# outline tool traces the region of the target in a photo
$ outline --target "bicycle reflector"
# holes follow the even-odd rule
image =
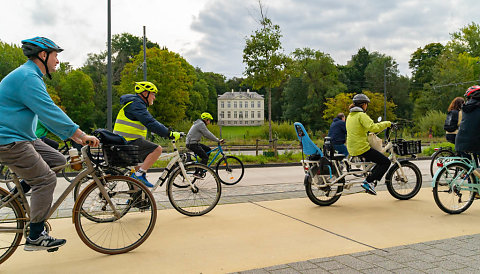
[[[443,167],[443,162],[438,161],[437,163],[437,167],[441,167],[439,168]]]

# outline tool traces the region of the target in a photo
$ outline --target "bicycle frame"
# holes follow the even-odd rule
[[[469,178],[471,173],[472,175],[473,170],[477,168],[478,166],[477,162],[473,154],[470,154],[471,158],[462,157],[458,156],[450,157],[441,157],[438,159],[442,159],[445,164],[437,170],[432,180],[432,187],[435,187],[435,183],[439,174],[440,174],[441,170],[448,169],[449,166],[453,164],[464,164],[469,168],[467,174]],[[478,184],[479,180],[476,176],[472,176],[475,178],[475,182],[470,184],[462,184],[461,187],[466,187],[465,190],[473,190],[480,193],[480,184]],[[452,178],[452,182],[457,179],[458,175],[454,178]],[[463,177],[461,181],[466,181]]]
[[[209,156],[214,152],[217,151],[213,158],[207,165],[209,168],[216,160],[217,158],[221,153],[222,157],[225,157],[225,154],[223,150],[221,145],[219,143],[216,148],[212,149],[208,152],[206,153],[208,157]],[[194,153],[196,161],[196,162],[200,162],[198,160],[198,156],[195,154]]]
[[[170,162],[169,162],[160,176],[151,191],[155,191],[159,186],[161,187],[167,181],[170,176],[169,175],[177,168],[173,168],[175,164],[179,164],[178,165],[182,172],[184,179],[186,179],[191,188],[195,188],[195,187],[190,179],[188,178],[185,167],[180,155],[176,146],[176,142],[173,138],[172,143],[172,145],[174,149],[175,150],[171,153],[162,154],[159,158],[160,159],[167,159],[171,158]]]
[[[78,174],[70,184],[58,198],[52,206],[47,216],[46,221],[51,217],[61,204],[75,187],[76,185],[80,183],[82,179],[90,175],[98,186],[104,198],[108,203],[111,207],[113,211],[116,218],[120,218],[121,214],[116,209],[98,176],[95,173],[96,169],[93,165],[87,154],[88,146],[84,146],[81,150],[82,154],[82,160],[77,162],[81,163],[85,162],[87,167]],[[9,195],[7,201],[2,205],[0,207],[1,208],[8,204],[14,199],[18,197],[22,200],[22,204],[24,208],[27,215],[27,222],[30,217],[30,207],[22,188],[20,184],[20,181],[16,174],[12,173],[13,179],[4,180],[0,180],[0,183],[4,183],[13,182],[18,190],[17,193]],[[53,168],[51,169],[56,172],[62,169],[71,164],[72,163],[67,163],[64,165]],[[0,232],[6,232],[5,228],[0,227]],[[10,230],[7,232],[18,232],[18,230],[14,231]]]

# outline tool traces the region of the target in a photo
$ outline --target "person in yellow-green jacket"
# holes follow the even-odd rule
[[[391,122],[387,121],[376,123],[365,113],[371,100],[364,94],[358,94],[353,97],[353,104],[349,105],[350,112],[346,121],[347,137],[346,141],[348,151],[351,156],[359,156],[365,158],[366,161],[373,162],[376,164],[361,186],[370,194],[376,195],[375,186],[375,182],[380,181],[390,166],[390,160],[380,152],[370,147],[367,136],[369,132],[377,133],[391,126]]]

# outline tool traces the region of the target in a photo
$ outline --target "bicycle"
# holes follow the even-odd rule
[[[208,156],[212,155],[216,150],[216,153],[211,161],[206,165],[209,167],[216,162],[215,170],[220,179],[222,184],[229,185],[234,185],[238,183],[242,179],[244,175],[244,166],[242,161],[238,158],[234,156],[225,155],[220,142],[218,142],[217,147],[207,152]],[[191,154],[188,152],[186,152],[183,157],[185,158],[187,163],[191,160]],[[198,156],[194,153],[195,162],[199,162]],[[220,160],[216,161],[219,155],[221,155]]]
[[[59,147],[58,151],[64,155],[67,162],[70,161],[70,156],[68,153],[69,149],[75,146],[71,145],[73,141],[70,139],[68,139],[63,141],[63,146]],[[75,176],[72,172],[67,172],[68,165],[63,169],[61,171],[63,178],[69,182],[71,182]],[[9,179],[10,175],[10,171],[7,166],[6,168],[5,166],[5,170],[2,174],[3,179]],[[6,184],[8,190],[12,191],[15,186],[12,182]],[[112,170],[109,174],[116,175],[120,175],[120,172],[115,171],[117,170]]]
[[[472,173],[478,166],[478,157],[470,152],[468,158],[457,156],[444,158],[443,165],[440,165],[432,180],[433,194],[435,202],[440,209],[445,212],[451,214],[458,214],[463,212],[471,206],[477,194],[480,193],[480,188],[479,179]]]
[[[432,153],[432,158],[430,164],[430,171],[432,178],[437,171],[438,169],[438,161],[442,161],[447,159],[447,157],[452,157],[456,155],[450,147],[441,147],[439,148],[435,148],[435,151],[433,155]]]
[[[348,159],[342,154],[334,154],[333,146],[328,146],[328,139],[324,147],[324,151],[326,155],[311,141],[305,129],[301,123],[295,122],[294,126],[302,147],[302,152],[311,155],[308,159],[300,161],[305,172],[304,183],[307,196],[314,203],[321,206],[327,206],[331,205],[337,201],[343,193],[343,189],[349,189],[354,185],[358,185],[363,183],[363,178],[369,175],[375,163],[371,162],[366,162],[358,157],[352,157]],[[408,154],[415,158],[415,154],[421,152],[421,146],[420,141],[406,141],[397,137],[397,133],[395,128],[395,138],[391,140],[390,135],[392,131],[389,127],[385,133],[386,145],[381,151],[389,154],[389,158],[392,163],[385,176],[385,182],[388,192],[395,198],[402,200],[407,200],[413,198],[419,191],[422,185],[422,176],[419,168],[413,163],[406,159],[398,159],[397,155],[403,156]],[[363,190],[355,193],[363,192]]]
[[[185,165],[177,148],[175,138],[171,141],[173,148],[173,153],[163,153],[159,159],[171,159],[150,191],[154,192],[161,187],[167,182],[166,189],[166,193],[173,208],[182,214],[189,216],[201,216],[211,211],[219,202],[221,195],[221,184],[218,175],[210,168],[202,164],[196,163],[186,163]],[[117,168],[118,172],[125,172],[122,170],[131,170],[135,166],[130,164],[130,161],[121,161],[121,157],[114,152],[122,152],[123,145],[104,145],[104,149],[98,153],[98,157],[95,158],[95,162],[104,165]],[[74,194],[75,200],[86,184],[79,184],[75,187]],[[196,170],[201,176],[195,175]],[[181,137],[186,136],[182,132]],[[101,136],[97,136],[101,140]],[[128,154],[130,152],[124,151]]]
[[[86,178],[90,177],[93,181],[80,194],[72,210],[72,217],[78,236],[90,248],[98,252],[111,255],[125,253],[138,247],[147,239],[153,230],[157,216],[157,209],[153,195],[141,182],[125,176],[113,176],[105,175],[100,166],[94,164],[89,146],[84,146],[81,150],[81,160],[75,163],[85,163],[86,168],[78,174],[67,188],[53,204],[47,216],[47,221],[72,190]],[[10,180],[0,180],[0,183],[14,182],[17,192],[10,192],[0,187],[0,263],[2,263],[12,255],[20,244],[22,235],[28,235],[30,216],[30,206],[17,176],[13,172]],[[52,170],[57,171],[73,163],[68,163]],[[45,231],[50,232],[50,225],[45,221]],[[59,249],[54,248],[46,251],[53,252]]]

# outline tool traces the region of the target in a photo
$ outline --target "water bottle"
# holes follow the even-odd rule
[[[72,169],[77,170],[77,171],[82,169],[82,163],[80,163],[80,157],[78,154],[78,150],[75,148],[71,148],[69,151],[70,160],[71,166]]]

